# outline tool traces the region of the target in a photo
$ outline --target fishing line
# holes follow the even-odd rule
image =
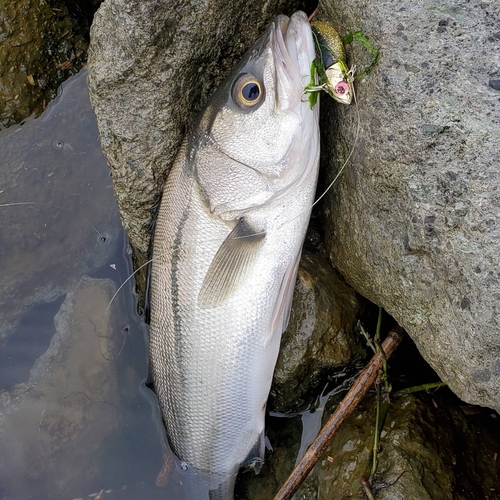
[[[56,205],[44,202],[11,202],[0,204],[0,208],[4,208],[18,206],[47,206],[51,208],[62,210],[77,215],[81,215],[73,210]],[[123,282],[112,297],[105,310],[103,316],[107,314],[112,303],[120,291],[133,276],[144,267],[150,263],[153,259],[151,259],[136,270]],[[108,361],[118,358],[122,352],[126,342],[128,331],[127,330],[120,349],[116,357],[110,358],[104,354],[101,344],[99,347],[103,358]],[[102,234],[99,231],[96,227],[83,217],[83,221],[89,225],[97,234],[102,242],[107,238]],[[104,319],[103,317],[98,330],[96,326],[96,333],[99,339],[108,337],[102,334],[101,336]]]
[[[104,312],[105,315],[108,311],[113,301],[121,290],[132,277],[138,272],[146,266],[150,264],[154,259],[155,258],[152,258],[135,270],[120,286],[112,297],[109,303]]]
[[[302,212],[275,228],[279,229],[312,210],[312,208],[322,200],[337,181],[347,166],[354,152],[360,133],[360,113],[356,93],[353,87],[353,97],[355,106],[357,122],[356,130],[353,144],[347,157],[342,166],[334,178],[320,196],[315,200],[313,204]],[[119,287],[110,300],[103,314],[106,315],[113,302],[118,294],[129,281],[142,269],[151,263],[156,258],[154,257],[132,272]],[[35,202],[13,202],[11,203],[0,204],[0,208],[3,207],[29,205],[45,205],[70,212],[76,214],[73,210],[47,203]],[[243,239],[266,233],[264,230],[250,235],[240,236],[233,239]],[[106,238],[88,221],[86,221],[103,241]],[[125,340],[119,352],[117,358],[121,353],[124,346]],[[99,338],[101,338],[100,333],[102,330],[102,322],[99,331]]]
[[[360,114],[356,94],[353,86],[353,97],[355,104],[357,124],[354,141],[348,156],[344,163],[335,177],[325,190],[314,203],[310,206],[311,210],[328,192],[333,186],[342,173],[346,167],[353,154],[359,137],[360,127]]]
[[[137,273],[146,266],[150,264],[154,259],[152,258],[136,269],[133,273],[129,275],[126,279],[119,287],[113,295],[110,300],[103,314],[103,317],[100,323],[99,328],[96,332],[99,339],[108,337],[104,335],[101,335],[104,321],[105,321],[105,317],[109,310],[113,302],[119,293],[123,288],[132,278]],[[102,349],[100,345],[101,354],[106,361],[112,361],[117,359],[121,354],[124,348],[127,339],[128,333],[128,327],[125,331],[125,335],[121,347],[116,356],[109,358],[102,352]]]

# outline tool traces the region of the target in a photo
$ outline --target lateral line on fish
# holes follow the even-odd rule
[[[355,105],[357,121],[356,133],[352,147],[347,158],[334,178],[323,192],[314,202],[309,208],[291,219],[278,226],[278,229],[300,217],[310,210],[323,199],[336,182],[347,166],[353,154],[359,137],[360,127],[360,116],[356,93],[353,90],[353,97]],[[119,287],[110,300],[104,312],[105,315],[108,312],[111,305],[118,294],[127,283],[142,269],[151,263],[155,259],[153,258],[146,262],[129,275]],[[38,202],[12,202],[8,203],[0,204],[0,208],[4,207],[28,205],[45,205],[70,212],[76,214],[73,210],[53,204]],[[234,240],[238,239],[251,238],[260,235],[266,235],[265,230],[248,235],[233,237]],[[98,234],[101,239],[105,237],[89,221],[85,221],[91,226],[94,231]],[[220,151],[223,152],[217,142],[210,136],[211,141],[215,144]],[[244,164],[226,154],[232,160],[239,163]],[[119,352],[121,353],[123,349],[123,345]]]
[[[353,96],[355,104],[357,123],[356,131],[354,141],[348,156],[344,163],[335,177],[325,190],[312,205],[311,208],[313,208],[328,192],[331,189],[346,167],[353,154],[359,137],[360,127],[360,114],[355,91],[353,89]]]
[[[53,208],[59,209],[78,215],[75,211],[67,208],[52,204],[44,202],[13,202],[9,203],[0,204],[0,208],[15,206],[31,206],[35,205],[46,206]],[[87,220],[83,220],[98,234],[101,239],[105,239],[105,236],[98,231],[98,229]]]

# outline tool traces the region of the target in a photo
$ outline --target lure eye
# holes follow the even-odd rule
[[[264,94],[263,88],[259,80],[254,75],[247,73],[243,73],[234,81],[232,89],[232,98],[236,105],[242,109],[246,110],[248,109],[255,108],[258,104],[262,102]]]
[[[349,88],[346,82],[339,82],[335,87],[335,93],[339,95],[343,95],[349,92]]]

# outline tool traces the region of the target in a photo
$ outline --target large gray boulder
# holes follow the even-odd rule
[[[192,120],[196,112],[203,108],[210,95],[243,54],[261,34],[275,13],[295,10],[286,7],[290,0],[272,0],[268,2],[247,2],[243,0],[233,0],[229,2],[166,3],[162,0],[108,0],[102,4],[95,17],[91,32],[88,67],[89,75],[88,80],[92,105],[96,113],[103,151],[109,163],[123,224],[133,247],[144,257],[148,250],[153,206],[159,201],[166,175],[174,159],[186,128]]]
[[[334,264],[357,291],[389,312],[408,332],[425,358],[457,395],[467,401],[500,410],[500,33],[500,3],[441,0],[368,2],[352,0],[339,4],[320,2],[320,16],[340,27],[343,34],[361,28],[382,52],[380,65],[357,85],[360,132],[351,163],[328,197],[325,212],[328,251]],[[342,108],[322,99],[323,156],[330,179],[340,167],[354,143],[357,113],[354,107]],[[363,65],[361,49],[356,51],[358,67]],[[335,122],[331,120],[332,113],[338,114]]]

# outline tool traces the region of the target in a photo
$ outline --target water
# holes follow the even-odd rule
[[[86,498],[93,493],[101,494],[102,499],[168,498],[168,488],[156,488],[155,480],[163,462],[163,439],[154,396],[144,385],[147,369],[147,332],[141,317],[136,314],[136,299],[131,281],[125,286],[106,312],[106,308],[115,291],[131,272],[131,257],[121,225],[107,166],[99,146],[97,130],[86,87],[86,72],[82,71],[66,82],[60,96],[50,104],[41,117],[0,132],[0,262],[2,273],[0,288],[0,498],[5,500]]]

